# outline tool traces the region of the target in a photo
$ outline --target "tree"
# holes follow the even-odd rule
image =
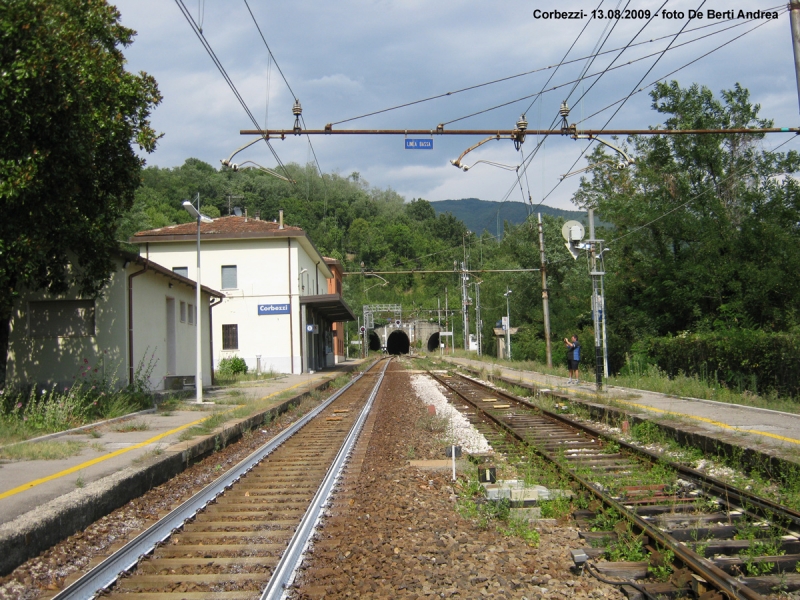
[[[132,74],[125,71],[122,50],[132,42],[135,32],[120,25],[118,12],[103,0],[17,0],[3,3],[0,13],[0,199],[4,217],[0,222],[0,364],[0,381],[4,381],[10,319],[15,299],[22,289],[63,293],[74,285],[86,296],[97,295],[110,276],[117,244],[116,229],[121,216],[132,206],[143,162],[130,146],[134,141],[143,151],[152,152],[158,137],[148,122],[150,111],[162,100],[154,79],[145,73]]]
[[[649,336],[720,327],[738,327],[784,330],[793,326],[799,306],[800,284],[794,275],[800,267],[800,187],[791,175],[800,168],[798,152],[766,152],[761,146],[762,135],[716,135],[634,136],[628,140],[637,163],[622,173],[609,166],[608,157],[598,150],[590,157],[593,179],[584,179],[575,200],[583,207],[595,206],[603,220],[614,223],[606,284],[611,327],[623,332],[629,342]],[[730,128],[771,126],[771,122],[758,117],[759,106],[751,104],[748,91],[737,85],[716,98],[708,88],[695,84],[686,89],[674,82],[658,84],[651,94],[654,109],[666,116],[664,127],[672,129]]]

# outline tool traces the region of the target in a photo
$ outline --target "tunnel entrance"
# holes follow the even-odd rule
[[[429,338],[427,344],[427,348],[429,352],[433,352],[439,349],[440,343],[440,337],[439,332],[434,332]]]
[[[408,337],[404,331],[400,330],[394,330],[389,336],[387,340],[387,352],[393,355],[408,354],[410,349],[410,342]]]
[[[369,351],[381,351],[381,343],[379,335],[373,330],[369,332]]]

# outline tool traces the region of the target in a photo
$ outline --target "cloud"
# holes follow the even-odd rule
[[[716,93],[738,82],[750,90],[752,102],[762,104],[761,114],[787,127],[797,122],[797,94],[787,14],[774,22],[745,23],[725,33],[709,34],[739,22],[692,21],[680,37],[669,52],[632,63],[637,58],[666,49],[686,20],[658,17],[645,27],[646,19],[541,20],[532,18],[533,3],[520,0],[498,2],[459,0],[441,2],[372,0],[344,0],[334,3],[300,0],[290,3],[249,3],[291,89],[284,83],[243,3],[206,2],[202,16],[196,3],[185,3],[195,19],[203,19],[205,36],[259,123],[275,128],[291,129],[293,93],[301,100],[305,122],[312,128],[535,69],[549,69],[342,124],[334,128],[432,129],[444,122],[447,129],[510,129],[524,111],[532,129],[557,125],[559,104],[567,98],[571,109],[569,122],[584,127],[645,128],[664,120],[651,109],[647,84],[666,76],[685,86],[698,81]],[[174,3],[157,0],[117,0],[124,23],[140,32],[133,45],[124,51],[132,71],[144,70],[155,76],[166,99],[153,115],[153,124],[166,135],[148,163],[175,167],[191,155],[214,164],[247,141],[238,131],[254,127]],[[533,160],[520,189],[514,173],[481,164],[465,174],[448,163],[481,138],[477,136],[434,136],[434,151],[405,151],[402,137],[331,135],[311,139],[324,172],[359,172],[373,185],[393,188],[409,198],[440,199],[466,197],[521,200],[529,191],[533,200],[567,208],[580,177],[558,182],[558,176],[586,164],[580,153],[587,143],[554,136]],[[512,164],[520,162],[510,141],[490,142],[469,154],[467,164],[480,159]],[[284,162],[314,160],[305,136],[272,143]],[[261,144],[241,154],[266,166],[275,166],[273,157]],[[590,55],[597,49],[626,49],[554,68],[563,61]],[[696,7],[695,0],[672,0],[668,8],[685,12]],[[575,84],[582,72],[597,73],[612,65],[621,67]],[[598,3],[576,0],[568,9],[591,11]],[[640,0],[635,9],[655,11],[661,1]],[[763,9],[775,5],[765,0],[751,0],[745,10]],[[523,148],[526,158],[537,142],[531,134]],[[758,25],[762,26],[738,41],[731,39]],[[533,94],[556,87],[534,102]],[[767,137],[765,148],[780,143]]]

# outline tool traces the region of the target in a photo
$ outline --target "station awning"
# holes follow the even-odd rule
[[[345,302],[340,294],[324,294],[322,295],[308,295],[300,297],[300,305],[309,306],[326,319],[331,322],[336,322],[355,321],[356,317],[350,308]]]

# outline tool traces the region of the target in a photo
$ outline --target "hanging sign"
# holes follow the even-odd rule
[[[405,149],[422,149],[433,150],[433,139],[405,139]]]

